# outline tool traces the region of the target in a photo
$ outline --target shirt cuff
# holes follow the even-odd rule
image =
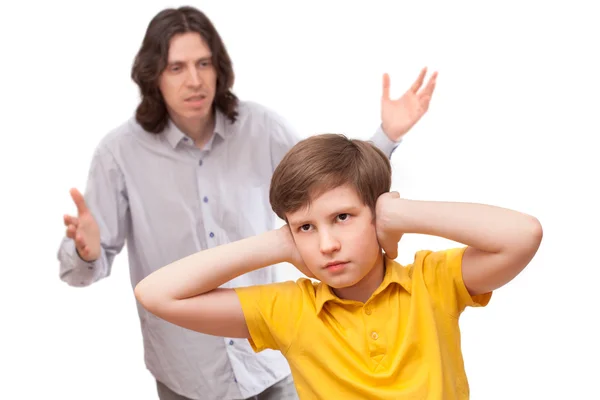
[[[393,153],[399,145],[403,139],[400,139],[396,142],[390,139],[385,133],[382,128],[382,125],[380,125],[373,136],[371,142],[378,148],[382,151],[390,158]]]
[[[74,240],[68,241],[68,251],[71,256],[71,258],[73,265],[76,269],[79,269],[87,267],[89,269],[93,269],[99,264],[99,259],[92,262],[88,262],[82,259],[79,255],[76,248]]]

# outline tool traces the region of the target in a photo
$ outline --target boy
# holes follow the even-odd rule
[[[477,204],[405,200],[391,192],[391,165],[385,154],[369,143],[328,133],[303,140],[289,151],[276,169],[271,182],[270,197],[272,208],[287,224],[279,229],[191,255],[156,271],[138,284],[135,290],[136,297],[145,308],[159,317],[186,328],[212,335],[247,338],[255,351],[279,349],[289,361],[299,397],[305,399],[464,399],[470,396],[461,353],[458,318],[466,306],[484,306],[489,302],[492,291],[508,283],[529,263],[538,249],[542,236],[541,224],[533,217],[501,208]],[[218,288],[231,279],[257,269],[281,262],[289,262],[315,281],[304,278],[296,281],[230,289]],[[413,265],[402,266],[395,262],[398,243],[403,233],[429,234],[464,243],[464,247],[435,252],[421,251],[416,253]]]

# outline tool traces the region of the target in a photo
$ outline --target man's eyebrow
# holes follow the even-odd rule
[[[205,61],[210,61],[212,60],[212,56],[211,55],[207,55],[199,58],[194,61],[198,62]],[[166,63],[169,65],[171,65],[184,64],[185,62],[181,60],[176,59],[174,60],[170,60]]]

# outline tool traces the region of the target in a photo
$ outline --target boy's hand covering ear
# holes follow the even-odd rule
[[[403,234],[394,225],[394,210],[398,207],[397,200],[401,198],[398,192],[386,192],[379,196],[376,205],[376,227],[377,237],[380,245],[384,251],[386,256],[391,259],[395,259],[398,255],[398,244]]]
[[[280,228],[283,244],[285,250],[287,255],[287,261],[294,265],[297,269],[305,275],[310,278],[315,278],[314,274],[308,269],[303,260],[298,250],[291,232],[289,227],[290,226],[286,224]]]

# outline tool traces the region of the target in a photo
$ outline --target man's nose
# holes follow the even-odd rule
[[[201,87],[203,83],[198,70],[196,67],[190,67],[188,71],[188,83],[190,86],[197,87]]]

